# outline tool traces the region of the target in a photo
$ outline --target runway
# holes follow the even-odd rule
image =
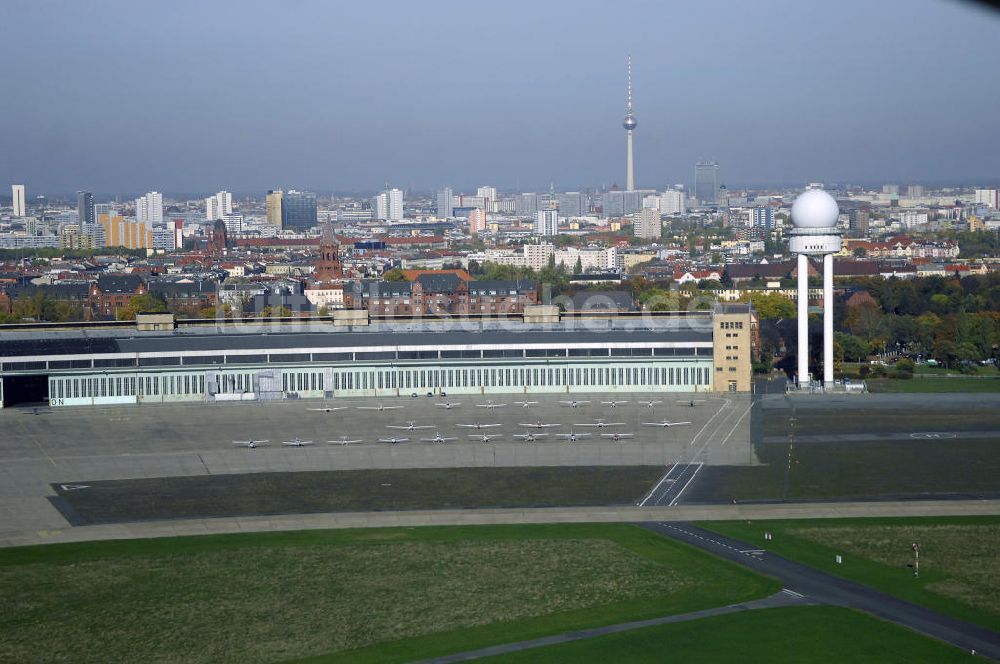
[[[860,610],[954,645],[968,652],[972,651],[996,661],[1000,659],[1000,634],[986,628],[953,618],[899,599],[858,583],[837,577],[766,551],[753,545],[705,530],[684,522],[655,522],[643,524],[647,529],[696,547],[781,581],[786,588],[813,602],[847,607]]]

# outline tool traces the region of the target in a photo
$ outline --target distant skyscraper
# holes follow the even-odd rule
[[[26,216],[25,186],[23,185],[16,184],[12,186],[12,196],[13,216],[18,217],[22,217]]]
[[[484,209],[488,212],[496,212],[496,203],[498,195],[495,187],[489,186],[482,186],[477,189],[476,196],[480,197],[484,199]]]
[[[282,203],[283,195],[283,190],[268,190],[265,203],[266,218],[269,224],[280,227],[283,227],[283,207]]]
[[[78,200],[77,204],[79,221],[81,227],[91,226],[96,223],[93,196],[90,192],[78,191]]]
[[[695,192],[695,196],[700,203],[707,204],[714,204],[718,201],[719,187],[719,172],[718,163],[714,161],[696,163]]]
[[[162,209],[162,194],[154,191],[148,193],[143,197],[136,199],[136,217],[137,221],[147,221],[153,223],[162,223],[163,218]]]
[[[669,215],[684,214],[686,210],[685,199],[685,193],[681,190],[672,188],[664,191],[660,196],[660,202],[659,209],[661,213]]]
[[[899,185],[893,184],[884,184],[882,188],[882,193],[885,194],[898,196],[899,192]]]
[[[473,208],[469,214],[469,231],[471,235],[477,235],[486,229],[486,211],[480,208]]]
[[[975,203],[981,205],[986,205],[993,209],[1000,209],[1000,190],[993,188],[995,189],[977,189],[975,192]]]
[[[232,197],[230,192],[224,191],[220,191],[213,196],[206,198],[206,220],[213,221],[232,214]]]
[[[318,222],[317,215],[316,197],[315,193],[290,190],[283,195],[283,228],[294,230],[301,232],[316,226]]]
[[[907,195],[911,198],[916,198],[923,197],[925,192],[923,185],[909,185],[907,188]]]
[[[222,215],[217,218],[222,220],[226,227],[228,237],[233,237],[243,232],[243,215],[230,213]]]
[[[654,209],[643,209],[633,214],[633,233],[635,237],[646,239],[659,239],[662,234],[662,226],[659,211]]]
[[[558,195],[559,214],[563,217],[578,217],[587,214],[586,195],[580,192],[565,192]]]
[[[376,218],[381,220],[398,221],[403,219],[403,195],[401,190],[397,189],[388,189],[377,195],[374,200],[374,205],[376,213]]]
[[[515,214],[520,217],[527,218],[534,218],[539,208],[538,201],[538,193],[520,193],[515,200]]]
[[[449,187],[445,187],[437,191],[437,216],[441,218],[449,218],[453,216],[453,190]]]
[[[756,228],[761,228],[770,230],[774,228],[774,208],[767,206],[760,206],[750,209],[750,226]]]
[[[631,70],[631,55],[627,56],[627,97],[626,114],[623,125],[627,133],[627,141],[626,190],[631,191],[635,190],[633,159],[633,130],[637,127],[637,122],[633,114],[632,99]]]
[[[536,218],[536,223],[535,234],[542,236],[553,236],[558,235],[558,210],[538,210]]]

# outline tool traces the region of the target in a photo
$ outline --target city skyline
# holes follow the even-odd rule
[[[999,17],[973,4],[924,0],[814,8],[752,8],[723,3],[678,9],[631,2],[622,11],[649,19],[619,26],[606,24],[596,3],[569,14],[554,7],[531,8],[536,20],[520,21],[516,5],[505,15],[444,2],[420,9],[396,3],[383,8],[400,19],[375,32],[372,9],[303,3],[296,12],[270,13],[266,5],[248,3],[237,16],[222,5],[145,6],[108,3],[89,10],[69,4],[8,3],[0,14],[24,24],[51,24],[52,49],[36,49],[39,32],[15,30],[0,51],[21,65],[9,73],[11,87],[20,91],[0,106],[4,126],[0,178],[40,193],[109,192],[261,192],[279,187],[321,191],[377,191],[384,180],[403,190],[465,189],[485,180],[506,191],[541,191],[554,181],[563,190],[627,185],[621,157],[621,59],[634,55],[644,132],[635,157],[636,189],[692,184],[693,163],[718,160],[726,186],[780,186],[811,181],[846,182],[986,183],[1000,171],[1000,157],[990,147],[1000,141],[1000,130],[990,116],[1000,96],[995,85],[962,85],[961,96],[917,94],[926,87],[990,80],[1000,49],[992,38]],[[492,27],[475,45],[450,38],[487,13]],[[107,26],[109,38],[96,41],[70,28],[78,20]],[[556,18],[569,28],[562,33],[592,35],[594,40],[571,40],[545,31]],[[139,24],[156,26],[168,46],[149,45]],[[210,81],[227,93],[209,97],[192,93]],[[222,22],[233,27],[223,34],[209,27]],[[705,44],[704,25],[711,25],[714,38]],[[842,47],[846,33],[852,34],[850,51]],[[865,22],[850,19],[863,11]]]

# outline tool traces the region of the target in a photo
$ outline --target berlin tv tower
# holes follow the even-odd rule
[[[627,98],[626,115],[622,125],[627,131],[627,158],[626,191],[634,191],[633,143],[633,130],[637,127],[637,122],[633,114],[632,101],[631,62],[631,56],[627,55]]]

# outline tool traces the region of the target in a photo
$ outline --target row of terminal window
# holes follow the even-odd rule
[[[724,321],[720,323],[721,329],[743,329],[743,322],[738,322]]]

